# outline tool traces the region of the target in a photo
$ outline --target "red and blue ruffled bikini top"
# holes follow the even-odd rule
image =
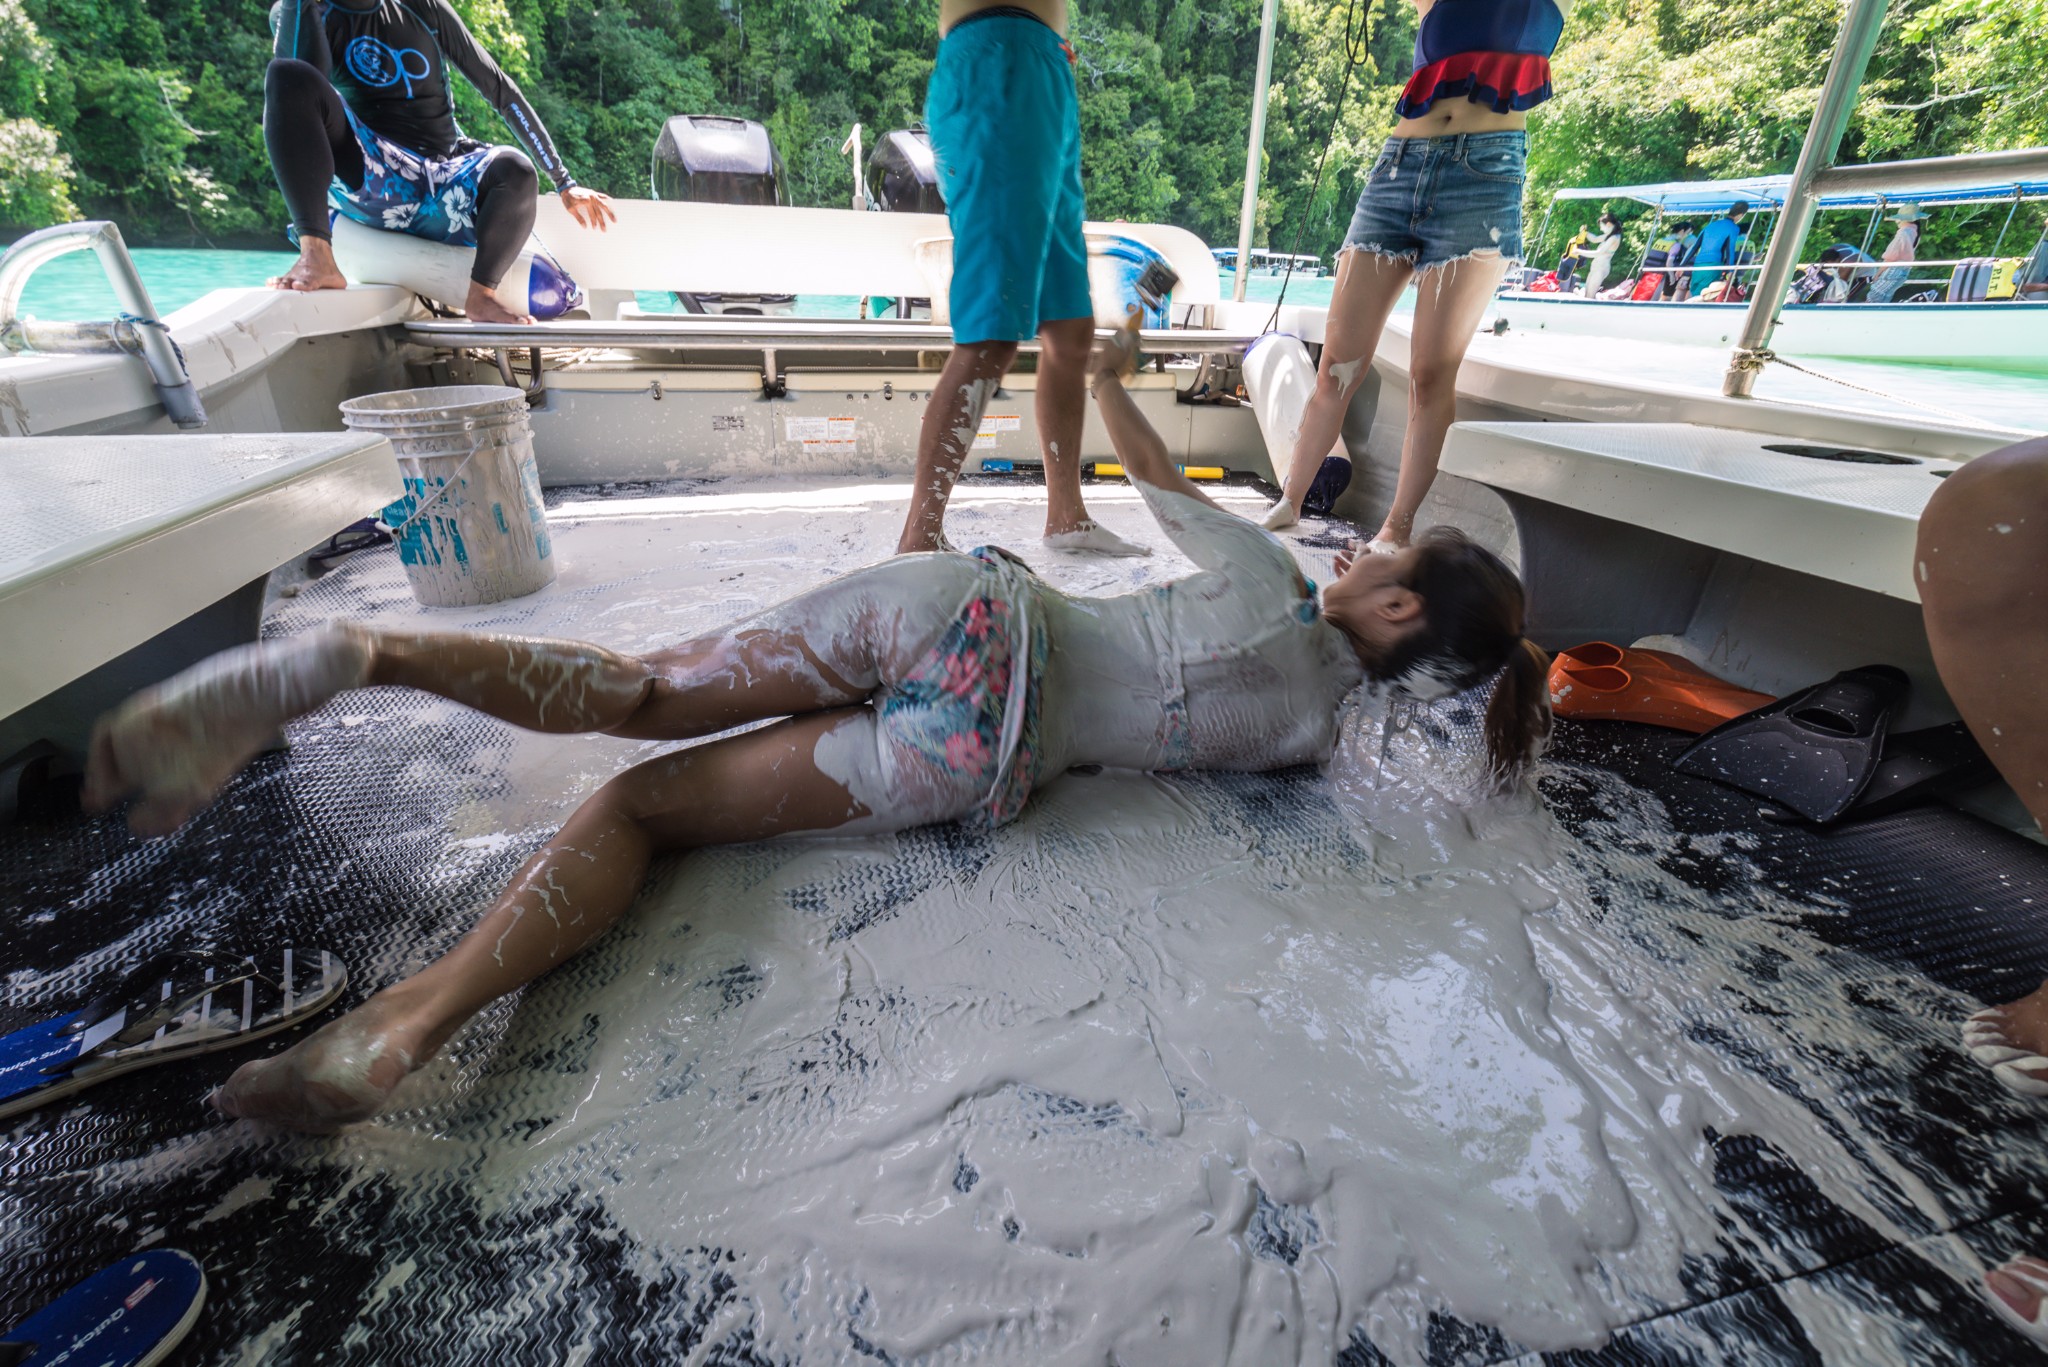
[[[1549,58],[1563,29],[1564,17],[1554,0],[1438,0],[1422,18],[1415,48],[1415,70],[1396,105],[1403,118],[1421,117],[1437,100],[1466,98],[1502,113],[1528,110],[1551,95]]]

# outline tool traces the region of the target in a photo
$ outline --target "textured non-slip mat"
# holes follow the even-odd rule
[[[885,984],[847,981],[833,1029],[776,1044],[750,1098],[699,1044],[743,1035],[803,962],[882,951],[935,916],[986,905],[988,887],[1022,888],[1049,906],[1046,961],[1083,973],[1119,921],[1162,913],[1123,891],[1238,879],[1249,915],[1293,906],[1318,878],[1380,879],[1318,773],[1064,779],[1016,826],[989,836],[946,827],[833,858],[777,846],[699,856],[659,870],[646,905],[691,907],[666,926],[642,910],[606,942],[479,1020],[386,1121],[336,1140],[293,1140],[219,1122],[203,1095],[252,1050],[127,1077],[0,1129],[0,1241],[11,1257],[0,1322],[139,1244],[172,1243],[203,1260],[215,1297],[177,1362],[664,1362],[912,1361],[869,1337],[874,1312],[852,1293],[833,1336],[774,1353],[734,1307],[747,1247],[658,1237],[661,1218],[689,1228],[719,1194],[670,1191],[648,1177],[649,1130],[592,1124],[589,1098],[629,1074],[661,1116],[690,1116],[694,1096],[753,1119],[743,1139],[764,1157],[806,1152],[804,1087],[857,1111],[897,1060],[877,1043],[924,1019]],[[1492,1328],[1421,1310],[1412,1336],[1387,1327],[1379,1342],[1430,1363],[2032,1362],[2036,1354],[1982,1307],[1966,1267],[2048,1247],[2048,1113],[2005,1096],[1954,1044],[1957,1005],[2027,991],[2048,971],[2048,850],[1936,806],[1822,833],[1770,820],[1756,800],[1669,772],[1670,736],[1614,724],[1562,728],[1541,787],[1565,839],[1561,902],[1529,911],[1539,957],[1600,945],[1619,984],[1673,1004],[1687,1046],[1769,1086],[1838,1161],[1820,1170],[1745,1132],[1710,1136],[1720,1241],[1684,1257],[1682,1296],[1645,1301],[1603,1348],[1533,1355]],[[382,691],[342,700],[293,729],[293,749],[258,761],[211,810],[170,841],[137,842],[110,820],[0,829],[0,1026],[70,1000],[97,970],[177,944],[327,946],[349,961],[361,996],[445,948],[583,791],[647,749],[614,740],[532,740],[433,700]],[[689,634],[756,607],[796,560],[823,574],[881,553],[896,507],[842,493],[795,512],[695,503],[681,491],[633,515],[632,498],[556,501],[565,580],[546,595],[464,615],[464,624],[592,636],[629,647]],[[1029,1088],[992,1092],[947,1169],[962,1200],[982,1200],[1050,1152],[1142,1176],[1156,1157],[1133,1110]],[[394,558],[377,550],[311,586],[273,618],[273,631],[301,630],[336,613],[400,619],[413,611]],[[1239,1237],[1257,1275],[1306,1275],[1328,1213],[1261,1194]],[[1030,504],[968,503],[984,534],[1030,547]],[[1173,565],[1063,567],[1032,558],[1098,592],[1172,572]],[[749,937],[748,898],[773,927],[808,927],[796,947]],[[1027,1211],[989,1236],[1028,1249],[1049,1236]],[[1185,1084],[1155,1100],[1196,1120],[1217,1102]],[[647,992],[666,993],[659,1028],[621,1027]],[[1361,1330],[1340,1361],[1390,1360]],[[1127,536],[1147,529],[1113,503],[1105,519]],[[1136,811],[1150,835],[1109,838]],[[1077,1009],[1075,1031],[1115,1022]],[[969,1340],[941,1360],[977,1361]]]

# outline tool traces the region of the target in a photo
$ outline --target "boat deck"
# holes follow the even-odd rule
[[[1512,901],[1471,841],[1371,848],[1317,775],[1069,775],[997,833],[938,828],[883,840],[790,842],[701,854],[660,867],[634,916],[591,951],[482,1017],[404,1087],[391,1114],[332,1140],[282,1137],[213,1118],[200,1099],[244,1053],[134,1074],[7,1125],[0,1231],[13,1255],[0,1321],[141,1243],[184,1247],[207,1265],[214,1295],[180,1362],[1103,1362],[1101,1333],[1133,1362],[1489,1363],[2035,1362],[1978,1298],[1981,1268],[2048,1245],[2048,1111],[2006,1095],[1959,1048],[1959,1017],[2048,976],[2048,849],[1939,806],[1819,833],[1771,820],[1758,801],[1670,771],[1676,736],[1621,724],[1564,725],[1540,781],[1549,810]],[[530,737],[433,699],[380,690],[338,699],[173,839],[142,843],[107,819],[0,829],[0,955],[12,1027],[75,998],[101,965],[177,944],[325,946],[349,963],[358,999],[447,945],[586,791],[663,746],[598,737]],[[902,485],[821,482],[586,488],[549,494],[561,579],[529,599],[430,616],[441,626],[589,637],[631,651],[689,636],[887,552],[902,514]],[[1170,549],[1146,562],[1059,559],[1037,546],[1042,490],[985,479],[957,491],[953,539],[1008,543],[1063,590],[1111,594],[1187,571]],[[336,615],[420,624],[393,552],[365,551],[275,607],[270,633],[302,632]],[[1163,543],[1129,492],[1095,485],[1090,506],[1121,535]],[[1324,580],[1347,528],[1311,523],[1297,546],[1308,575]],[[1308,1122],[1334,1096],[1359,1135],[1324,1139]],[[1309,1178],[1286,1172],[1259,1134],[1299,1143]],[[1379,1288],[1338,1311],[1328,1288],[1351,1278]],[[1090,1204],[1061,1204],[1085,1176]]]

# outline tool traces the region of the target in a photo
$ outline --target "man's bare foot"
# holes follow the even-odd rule
[[[2021,1096],[2048,1097],[2048,981],[2041,988],[2019,1000],[1977,1012],[1967,1019],[1962,1030],[1964,1045],[1979,1063],[1991,1069],[1998,1081]]]
[[[471,322],[503,324],[528,325],[534,322],[532,316],[513,312],[498,299],[495,288],[487,288],[472,280],[464,304],[464,313]]]
[[[1042,539],[1044,546],[1058,551],[1120,557],[1143,557],[1153,554],[1150,547],[1128,541],[1091,519],[1084,518],[1059,531],[1047,530]]]
[[[2044,1303],[2048,1303],[2048,1262],[2031,1256],[2014,1259],[1987,1273],[1984,1280],[1994,1307],[2003,1319],[2016,1330],[2044,1348],[2048,1348],[2048,1315],[2044,1315]]]
[[[99,721],[89,745],[83,799],[88,811],[104,811],[131,794],[140,798],[129,817],[130,828],[144,836],[167,835],[204,807],[233,775],[274,740],[283,724],[369,678],[371,639],[356,627],[334,626],[312,634],[228,650],[134,696]]]
[[[327,1133],[374,1116],[405,1077],[438,1049],[399,992],[387,990],[280,1054],[243,1065],[209,1099],[214,1108],[229,1117],[257,1120],[308,1133]]]
[[[301,236],[299,260],[283,274],[269,281],[268,286],[274,289],[306,292],[330,289],[345,289],[349,285],[334,258],[331,242],[326,239]]]

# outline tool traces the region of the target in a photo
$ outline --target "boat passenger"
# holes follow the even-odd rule
[[[1508,265],[1523,259],[1521,206],[1527,159],[1526,113],[1551,94],[1549,58],[1559,39],[1570,0],[1414,0],[1420,15],[1412,75],[1397,102],[1398,121],[1369,169],[1337,262],[1318,375],[1295,440],[1283,497],[1265,516],[1266,527],[1292,526],[1339,433],[1349,403],[1369,371],[1381,333],[1397,300],[1412,282],[1417,291],[1409,343],[1409,410],[1395,497],[1368,549],[1389,554],[1409,545],[1416,516],[1435,476],[1446,432],[1455,415],[1457,372]]]
[[[1909,277],[1926,215],[1917,205],[1908,204],[1900,207],[1888,220],[1898,226],[1881,259],[1889,265],[1877,273],[1871,283],[1868,297],[1871,302],[1891,302],[1897,291]]]
[[[1180,475],[1116,372],[1135,357],[1135,330],[1096,369],[1098,406],[1115,450],[1166,535],[1200,568],[1192,577],[1109,598],[1068,598],[1000,549],[902,555],[852,573],[721,631],[641,658],[575,642],[344,626],[227,652],[131,699],[100,725],[89,754],[86,802],[97,810],[139,793],[129,822],[145,835],[169,832],[194,813],[289,720],[350,689],[391,684],[428,691],[532,730],[682,741],[780,717],[781,721],[644,761],[589,796],[450,953],[285,1053],[241,1068],[215,1098],[223,1112],[319,1131],[364,1118],[482,1006],[541,975],[600,935],[633,903],[655,855],[803,832],[876,833],[953,820],[994,827],[1015,817],[1037,787],[1079,763],[1147,770],[1280,768],[1330,758],[1346,697],[1368,677],[1396,696],[1430,699],[1469,689],[1484,718],[1485,760],[1503,782],[1525,766],[1549,726],[1544,659],[1522,636],[1523,588],[1508,566],[1452,529],[1435,529],[1395,555],[1358,555],[1319,596],[1277,538],[1222,510]]]
[[[1738,200],[1731,204],[1723,215],[1710,221],[1702,233],[1692,260],[1696,266],[1732,266],[1740,263],[1747,229],[1741,224],[1749,209],[1747,202]],[[1709,286],[1728,278],[1729,272],[1709,269],[1696,269],[1689,275],[1689,296],[1704,296]]]
[[[529,101],[444,0],[281,0],[271,9],[275,53],[266,73],[264,131],[268,152],[297,237],[300,259],[271,286],[306,291],[347,287],[331,247],[329,208],[369,226],[476,250],[464,314],[478,322],[529,323],[500,300],[496,289],[527,243],[536,217],[539,167],[545,171],[571,216],[585,227],[604,230],[615,218],[608,196],[576,184]],[[449,69],[457,70],[505,120],[525,147],[492,146],[466,136],[455,121]]]
[[[1868,294],[1869,281],[1857,278],[1863,273],[1858,267],[1870,261],[1868,256],[1852,244],[1837,242],[1822,251],[1817,261],[1806,266],[1788,293],[1788,302],[1805,303],[1827,303],[1858,302]]]
[[[1085,376],[1095,332],[1084,222],[1078,105],[1066,0],[1003,4],[982,0],[940,0],[940,45],[926,95],[926,120],[952,237],[950,312],[953,347],[933,388],[922,421],[911,503],[898,544],[901,552],[948,550],[943,515],[965,457],[978,436],[987,406],[1025,339],[1040,339],[1033,395],[1048,497],[1044,542],[1053,549],[1118,556],[1148,556],[1149,548],[1126,541],[1089,518],[1081,488],[1081,443],[1086,402]]]
[[[1588,271],[1583,293],[1589,298],[1598,297],[1611,269],[1611,264],[1623,240],[1619,223],[1612,213],[1603,211],[1598,221],[1598,234],[1587,251]]]
[[[1652,302],[1672,295],[1676,267],[1684,265],[1697,241],[1689,221],[1675,221],[1666,233],[1653,241],[1645,254],[1644,273],[1654,279],[1654,287],[1647,296]]]
[[[2048,694],[2039,687],[2041,671],[2048,668],[2048,601],[2040,587],[2048,578],[2048,439],[2034,439],[1974,459],[1940,483],[1920,519],[1915,568],[1930,647],[1940,677],[1961,717],[2040,828],[2048,832]],[[2008,1089],[2026,1097],[2048,1100],[2048,982],[2026,997],[1977,1012],[1963,1026],[1964,1047]],[[2048,1258],[2018,1257],[1985,1275],[1993,1306],[2015,1328],[2048,1349]]]
[[[2048,221],[2044,221],[2042,236],[2015,275],[2015,299],[2020,301],[2037,300],[2048,300]]]

